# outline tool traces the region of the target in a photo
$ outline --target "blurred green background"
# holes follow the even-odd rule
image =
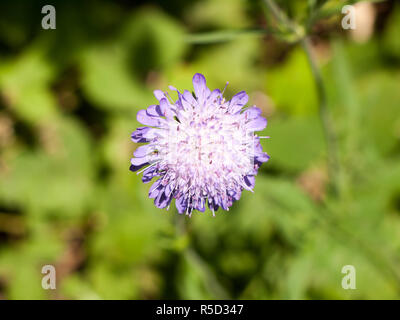
[[[329,179],[327,147],[319,111],[317,88],[304,49],[270,13],[263,0],[131,1],[0,1],[0,299],[211,299],[219,298],[258,299],[399,299],[400,292],[400,5],[394,1],[357,3],[357,29],[342,30],[340,8],[349,1],[330,0],[277,1],[288,17],[306,30],[327,91],[327,105],[336,139],[334,146],[338,166]],[[272,136],[261,143],[272,159],[263,165],[256,180],[255,193],[245,192],[229,212],[219,211],[214,219],[210,211],[193,214],[191,219],[177,214],[175,210],[158,210],[147,196],[149,185],[142,184],[140,177],[129,171],[130,157],[137,146],[129,138],[138,125],[135,112],[157,102],[151,92],[173,85],[179,89],[191,89],[191,78],[196,71],[204,74],[211,88],[222,88],[229,81],[226,97],[245,89],[250,97],[249,103],[261,108],[269,123],[263,135]],[[57,272],[57,290],[43,290],[41,268],[47,264],[55,265]],[[41,9],[47,3],[56,7],[57,30],[43,30]],[[344,290],[341,285],[343,265],[353,265],[356,269],[356,290]]]

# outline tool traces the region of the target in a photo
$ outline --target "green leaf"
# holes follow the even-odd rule
[[[10,109],[14,110],[20,118],[28,122],[35,124],[52,119],[57,113],[57,108],[55,99],[50,90],[50,85],[55,73],[54,69],[50,62],[46,58],[43,51],[43,43],[37,43],[16,59],[10,60],[6,62],[0,63],[0,89]]]
[[[321,125],[318,117],[309,117],[305,118],[289,118],[285,120],[276,118],[269,122],[268,132],[271,137],[265,144],[265,150],[271,155],[271,159],[268,163],[269,166],[275,166],[281,169],[292,171],[298,171],[303,170],[309,166],[320,161],[325,153],[325,144]]]
[[[57,213],[58,217],[65,215],[71,217],[81,215],[89,204],[89,196],[92,191],[92,176],[93,164],[91,155],[89,138],[83,128],[77,123],[71,120],[64,119],[63,121],[45,124],[42,130],[45,136],[48,151],[36,150],[32,151],[24,150],[17,154],[10,165],[10,170],[2,172],[0,182],[0,199],[26,209],[35,214],[46,215]]]
[[[135,13],[127,21],[120,34],[112,41],[90,47],[82,55],[81,64],[83,75],[82,83],[85,94],[96,106],[106,109],[124,111],[135,111],[155,101],[151,90],[144,81],[151,72],[158,74],[162,70],[170,68],[181,58],[185,50],[184,32],[181,26],[173,20],[158,11],[147,9]]]
[[[305,115],[316,114],[318,109],[317,98],[314,81],[307,58],[303,51],[298,49],[293,51],[284,64],[271,70],[267,71],[267,81],[266,86],[268,95],[272,98],[278,109],[294,115]]]
[[[365,119],[364,141],[368,141],[368,145],[373,147],[382,154],[387,154],[396,150],[399,143],[400,131],[400,111],[398,101],[400,101],[400,93],[397,89],[397,84],[400,79],[400,74],[393,74],[389,72],[384,72],[381,71],[372,73],[360,81],[357,91],[363,93],[361,100],[361,104],[364,108],[365,115]]]
[[[215,28],[234,28],[249,27],[250,20],[245,11],[247,2],[244,0],[207,0],[195,3],[191,10],[190,20],[187,20],[189,24],[195,27],[201,27],[205,25],[212,26]]]

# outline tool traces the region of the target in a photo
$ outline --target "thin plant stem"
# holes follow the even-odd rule
[[[196,251],[190,244],[183,250],[183,254],[188,263],[196,267],[199,272],[201,273],[204,278],[206,289],[211,293],[218,299],[226,300],[231,298],[225,288],[221,285],[213,271],[208,265],[208,264]],[[176,214],[176,222],[175,224],[177,236],[190,236],[186,227],[186,217]]]
[[[275,18],[279,23],[292,33],[295,37],[293,41],[291,42],[296,42],[302,38],[303,38],[305,33],[303,28],[289,18],[283,10],[276,4],[274,0],[264,0],[264,2]]]
[[[327,147],[328,165],[328,174],[333,187],[333,191],[338,192],[337,183],[336,184],[339,168],[336,141],[336,136],[332,124],[328,108],[326,90],[322,76],[314,55],[313,55],[310,41],[308,37],[304,37],[301,41],[302,46],[307,56],[316,87],[318,96],[319,114],[324,134]]]
[[[272,14],[277,20],[278,21],[284,25],[290,28],[292,28],[292,23],[288,18],[284,12],[279,8],[273,0],[264,0],[264,1],[266,5],[271,11]]]
[[[244,38],[245,37],[263,37],[268,34],[272,34],[272,31],[264,29],[254,29],[252,30],[238,30],[224,31],[201,33],[195,34],[191,34],[187,35],[185,39],[187,43],[194,44],[207,44],[225,42],[234,40],[240,37]]]
[[[330,180],[333,192],[338,194],[339,190],[337,180],[339,173],[339,163],[337,154],[336,137],[332,124],[328,108],[326,90],[322,76],[315,57],[312,52],[310,40],[306,35],[302,36],[299,32],[300,28],[293,21],[292,22],[273,0],[264,0],[271,12],[278,21],[286,26],[299,37],[302,46],[307,56],[311,71],[313,76],[317,91],[318,99],[319,116],[323,130],[327,148],[329,182]]]
[[[333,189],[336,194],[339,190],[336,176],[339,176],[339,162],[337,153],[336,136],[332,124],[328,108],[326,89],[321,73],[311,47],[310,39],[306,35],[301,37],[300,42],[307,56],[316,87],[318,96],[319,108],[319,114],[327,146],[328,160],[328,167],[330,179]],[[392,278],[398,285],[400,282],[400,275],[397,270],[391,267],[391,263],[388,263],[386,257],[378,251],[374,250],[360,239],[339,225],[333,215],[325,215],[323,221],[328,223],[328,227],[334,226],[332,231],[336,232],[341,235],[350,240],[355,244],[363,251],[365,255],[369,257],[375,266],[386,271],[388,276]],[[274,0],[264,0],[277,20],[283,23],[294,32],[298,29],[294,23],[288,19],[279,7],[275,4]],[[320,215],[316,218],[320,219]]]

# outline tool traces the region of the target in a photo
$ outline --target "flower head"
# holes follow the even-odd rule
[[[243,91],[236,94],[227,102],[223,97],[223,93],[218,89],[211,91],[207,88],[205,77],[201,74],[195,74],[193,78],[194,95],[186,90],[182,93],[173,87],[169,88],[177,92],[179,98],[173,102],[168,94],[158,90],[153,92],[160,104],[150,106],[145,110],[140,110],[137,115],[137,120],[144,125],[132,133],[132,140],[137,143],[148,143],[137,148],[131,161],[130,170],[143,172],[143,182],[148,183],[155,177],[159,177],[150,188],[149,196],[158,208],[169,208],[171,202],[174,197],[179,214],[185,213],[190,216],[194,210],[205,212],[206,202],[213,214],[221,207],[226,211],[240,197],[243,189],[253,190],[255,182],[255,177],[261,164],[270,158],[262,149],[259,138],[253,132],[262,130],[267,126],[267,120],[261,116],[261,110],[256,107],[244,108],[248,100],[247,94]]]

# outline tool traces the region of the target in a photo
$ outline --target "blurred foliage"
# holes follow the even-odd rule
[[[345,0],[277,1],[288,17],[312,34],[313,50],[321,68],[328,95],[328,104],[336,134],[340,166],[338,195],[331,192],[327,172],[327,154],[323,128],[318,113],[318,95],[307,58],[301,46],[279,28],[273,32],[258,32],[279,25],[261,1],[228,0],[127,2],[123,1],[52,1],[57,11],[57,30],[41,30],[41,7],[49,1],[20,1],[0,2],[0,298],[11,299],[203,299],[226,298],[261,299],[398,299],[400,295],[400,45],[400,6],[391,0],[371,5],[376,15],[369,17],[375,27],[366,41],[359,41],[356,31],[343,31],[340,26],[340,10]],[[135,147],[129,136],[137,126],[136,111],[156,102],[151,91],[173,85],[179,89],[191,88],[191,78],[196,71],[204,73],[211,88],[223,88],[228,80],[226,97],[244,89],[250,94],[250,103],[261,108],[270,123],[264,133],[272,138],[261,142],[272,158],[259,172],[254,193],[246,192],[229,212],[194,214],[191,219],[177,215],[172,208],[165,212],[155,208],[147,194],[149,185],[143,185],[139,177],[129,171],[129,160]],[[56,265],[58,289],[46,291],[41,288],[41,267],[46,264]],[[351,264],[357,269],[357,290],[343,290],[341,267]]]

